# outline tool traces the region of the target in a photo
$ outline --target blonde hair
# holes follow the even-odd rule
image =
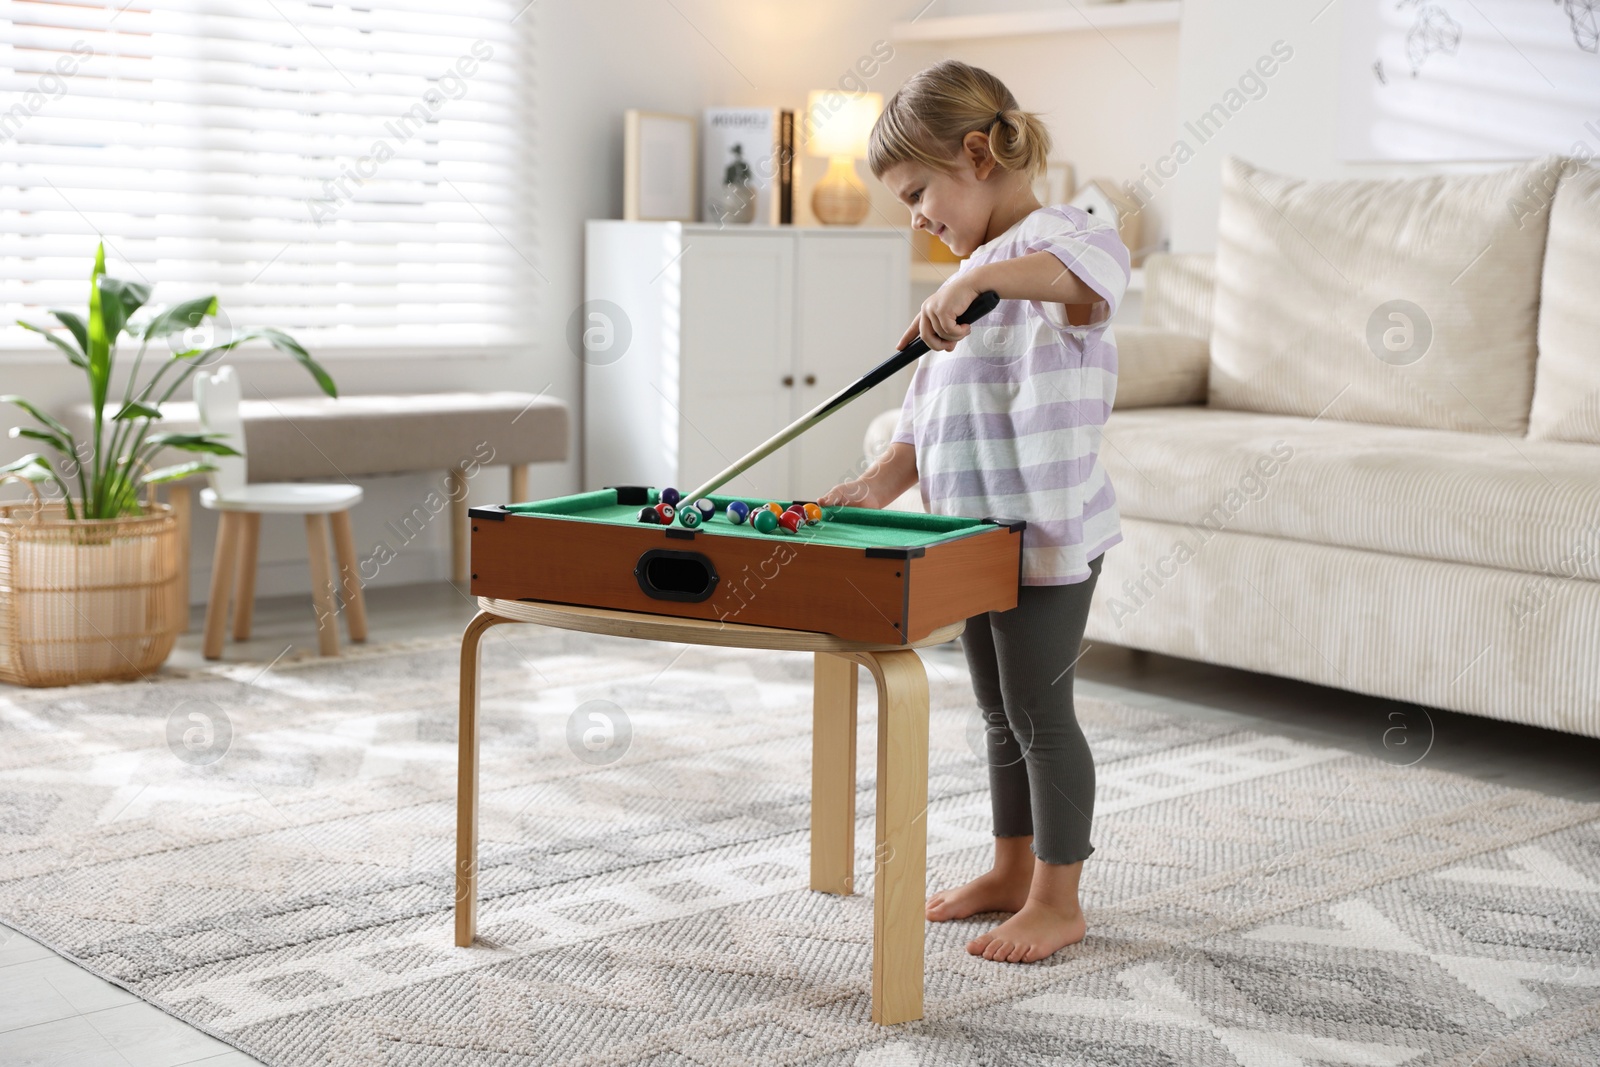
[[[1043,122],[1032,112],[1023,111],[1005,85],[991,73],[956,60],[945,60],[914,75],[891,97],[870,133],[867,162],[876,178],[898,163],[914,162],[947,172],[955,170],[965,136],[975,131],[987,134],[990,152],[1000,168],[1033,177],[1044,169],[1050,148],[1050,136]]]

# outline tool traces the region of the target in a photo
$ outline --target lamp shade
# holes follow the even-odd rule
[[[884,99],[880,93],[857,93],[834,89],[810,92],[807,105],[807,150],[810,155],[822,157],[846,156],[855,159],[866,159],[868,139],[872,128],[882,109]]]

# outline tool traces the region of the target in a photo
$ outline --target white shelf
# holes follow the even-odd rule
[[[916,284],[938,286],[955,273],[958,264],[950,263],[936,263],[923,261],[913,263],[910,270],[910,280]],[[1127,292],[1134,293],[1143,292],[1145,279],[1143,267],[1131,269]]]
[[[1093,31],[1124,27],[1175,25],[1181,20],[1182,0],[1124,0],[1124,2],[1019,12],[937,17],[895,22],[890,29],[893,41],[941,41]]]

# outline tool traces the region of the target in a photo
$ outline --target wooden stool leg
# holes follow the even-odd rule
[[[306,514],[305,519],[312,585],[313,601],[317,616],[319,649],[322,656],[334,656],[338,654],[337,609],[334,600],[327,525],[322,514]]]
[[[167,485],[167,500],[173,510],[178,532],[179,544],[179,559],[177,587],[174,594],[178,605],[178,617],[182,623],[184,633],[189,631],[190,570],[192,551],[192,494],[190,488],[179,481]]]
[[[528,502],[528,486],[529,468],[527,464],[513,464],[510,468],[510,500],[515,503]]]
[[[457,467],[449,471],[450,525],[451,557],[452,561],[451,580],[458,585],[465,585],[470,579],[469,563],[468,504],[467,500],[468,480],[464,469]]]
[[[811,819],[811,890],[846,895],[853,893],[855,821],[858,665],[854,661],[820,651],[814,655],[813,753]]]
[[[914,649],[858,654],[876,677],[879,704],[877,801],[874,885],[874,927],[872,1020],[886,1026],[923,1017],[926,886],[929,700],[925,668]]]
[[[350,640],[354,642],[364,642],[367,637],[367,622],[362,585],[359,576],[356,550],[349,511],[333,513],[331,520],[334,543],[340,571],[340,583]]]
[[[240,523],[240,541],[237,556],[237,581],[233,615],[233,640],[246,641],[251,634],[261,519],[260,513],[241,513],[239,517]]]
[[[460,676],[456,850],[455,944],[464,947],[472,945],[476,934],[478,822],[479,783],[478,778],[479,747],[476,726],[480,673],[480,647],[482,636],[490,627],[508,620],[480,611],[465,629],[461,646]]]
[[[235,571],[239,529],[239,514],[223,511],[219,515],[219,520],[203,637],[203,656],[207,659],[220,659],[222,652],[230,598]]]

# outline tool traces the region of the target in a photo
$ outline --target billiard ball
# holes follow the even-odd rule
[[[771,533],[777,529],[779,525],[778,517],[770,510],[765,507],[755,512],[750,519],[752,526],[760,533]]]
[[[704,521],[709,521],[716,515],[716,506],[709,498],[700,498],[694,502],[693,510],[697,511],[700,517]]]
[[[662,502],[655,507],[656,513],[661,524],[668,525],[672,523],[677,510],[670,503]]]
[[[677,508],[676,516],[678,523],[684,527],[692,529],[698,527],[702,521],[701,513],[696,507],[690,506]]]
[[[786,532],[795,533],[804,523],[803,513],[792,510],[788,510],[777,519],[778,523]]]
[[[743,524],[750,514],[750,507],[742,501],[734,500],[727,505],[725,513],[730,522],[737,524]]]
[[[637,521],[648,524],[659,524],[661,520],[655,508],[647,506],[641,509],[637,517]]]
[[[660,491],[659,498],[662,503],[676,507],[681,502],[681,493],[675,488],[669,486],[664,488]]]
[[[780,516],[784,510],[783,506],[775,502],[769,502],[764,505],[766,509],[770,510],[775,517]]]
[[[818,504],[808,502],[802,506],[806,517],[808,525],[815,525],[821,522],[823,518],[823,513],[821,508]]]

